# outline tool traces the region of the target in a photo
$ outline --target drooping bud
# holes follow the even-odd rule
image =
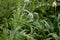
[[[29,12],[28,17],[31,21],[33,19],[33,15],[34,14],[30,13]]]
[[[52,7],[56,7],[57,5],[56,0],[52,3]]]
[[[30,1],[28,0],[24,0],[25,3],[28,3]]]

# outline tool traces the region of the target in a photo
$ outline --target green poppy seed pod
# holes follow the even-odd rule
[[[31,21],[33,19],[33,15],[34,14],[30,13],[29,12],[28,17]]]

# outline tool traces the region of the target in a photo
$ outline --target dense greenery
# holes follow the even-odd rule
[[[52,7],[52,4],[54,0],[26,0],[28,1],[24,0],[0,0],[0,40],[60,40],[60,11],[59,13],[60,9],[59,6],[60,8],[60,2],[59,4],[60,1],[58,0],[57,0],[57,4],[56,11],[54,7]]]

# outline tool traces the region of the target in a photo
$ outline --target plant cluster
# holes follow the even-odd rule
[[[60,8],[60,2],[59,4],[60,1],[58,0],[57,0],[55,4],[54,0],[0,0],[0,40],[60,40],[60,10],[59,6]],[[52,5],[56,7],[55,8],[53,7],[52,6]]]

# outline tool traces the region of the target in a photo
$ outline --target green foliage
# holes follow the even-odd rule
[[[59,11],[57,10],[58,12],[56,12],[54,8],[51,6],[53,1],[54,0],[29,0],[28,2],[24,2],[24,0],[0,0],[0,40],[60,40],[60,15]],[[31,21],[28,16],[29,12],[30,13],[33,15],[33,19]],[[58,5],[59,7],[59,1],[57,1],[57,7]],[[58,7],[55,9],[57,9],[58,8],[59,9]]]

